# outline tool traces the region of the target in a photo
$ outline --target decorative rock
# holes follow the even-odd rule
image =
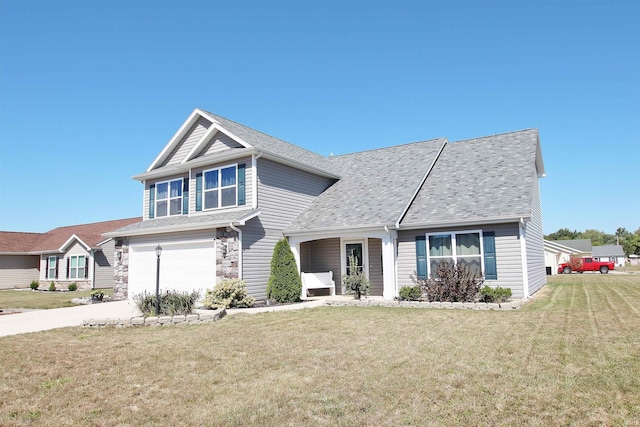
[[[130,319],[131,324],[134,325],[143,325],[145,322],[145,318],[143,317],[134,317]]]
[[[158,317],[152,316],[150,317],[146,317],[144,323],[147,324],[151,324],[151,325],[159,323],[158,322]]]
[[[170,316],[160,316],[158,319],[158,323],[163,324],[167,323],[171,323],[172,319],[172,317]]]
[[[177,323],[181,323],[185,322],[185,315],[174,315],[172,319],[172,321],[174,324]]]
[[[487,305],[488,309],[495,310],[499,310],[500,308],[500,304],[496,303],[487,303]]]

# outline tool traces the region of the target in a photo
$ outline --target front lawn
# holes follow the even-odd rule
[[[55,291],[56,292],[43,291],[21,290],[0,290],[0,309],[14,308],[35,309],[49,309],[75,306],[78,305],[70,301],[75,298],[90,298],[91,290],[67,292]],[[112,290],[105,289],[105,295],[111,295]]]
[[[555,276],[536,299],[519,310],[505,311],[331,307],[286,312],[229,316],[218,323],[169,328],[93,329],[74,328],[0,338],[0,358],[3,366],[0,383],[0,424],[73,425],[330,425],[633,425],[640,417],[640,275],[585,275]]]

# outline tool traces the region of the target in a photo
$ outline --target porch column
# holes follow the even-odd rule
[[[395,261],[396,257],[395,250],[395,242],[397,238],[397,232],[394,230],[389,230],[389,233],[382,238],[382,251],[383,273],[383,300],[393,300],[396,295],[396,265]]]
[[[299,275],[301,270],[300,257],[300,241],[297,239],[293,238],[289,238],[289,242],[290,248],[294,256],[295,261],[297,266],[298,273]]]

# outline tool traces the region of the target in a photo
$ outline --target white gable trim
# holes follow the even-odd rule
[[[74,234],[60,247],[59,252],[64,252],[73,241],[74,239],[76,240],[88,251],[90,250],[90,246],[89,246],[84,242],[75,234]]]
[[[219,132],[224,133],[232,139],[237,142],[245,148],[252,148],[252,146],[245,141],[235,135],[224,128],[219,124],[217,122],[213,122],[213,124],[207,132],[203,136],[194,146],[181,162],[183,164],[192,159],[196,157],[208,142]]]

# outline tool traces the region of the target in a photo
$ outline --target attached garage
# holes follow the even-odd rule
[[[160,260],[160,291],[169,290],[190,291],[197,290],[203,293],[205,289],[214,287],[216,282],[216,252],[214,234],[206,236],[162,236],[155,236],[152,242],[148,237],[143,239],[131,239],[129,247],[129,262],[128,293],[130,298],[144,291],[155,294],[156,278],[156,266],[157,260],[155,249],[158,243],[162,249]]]

